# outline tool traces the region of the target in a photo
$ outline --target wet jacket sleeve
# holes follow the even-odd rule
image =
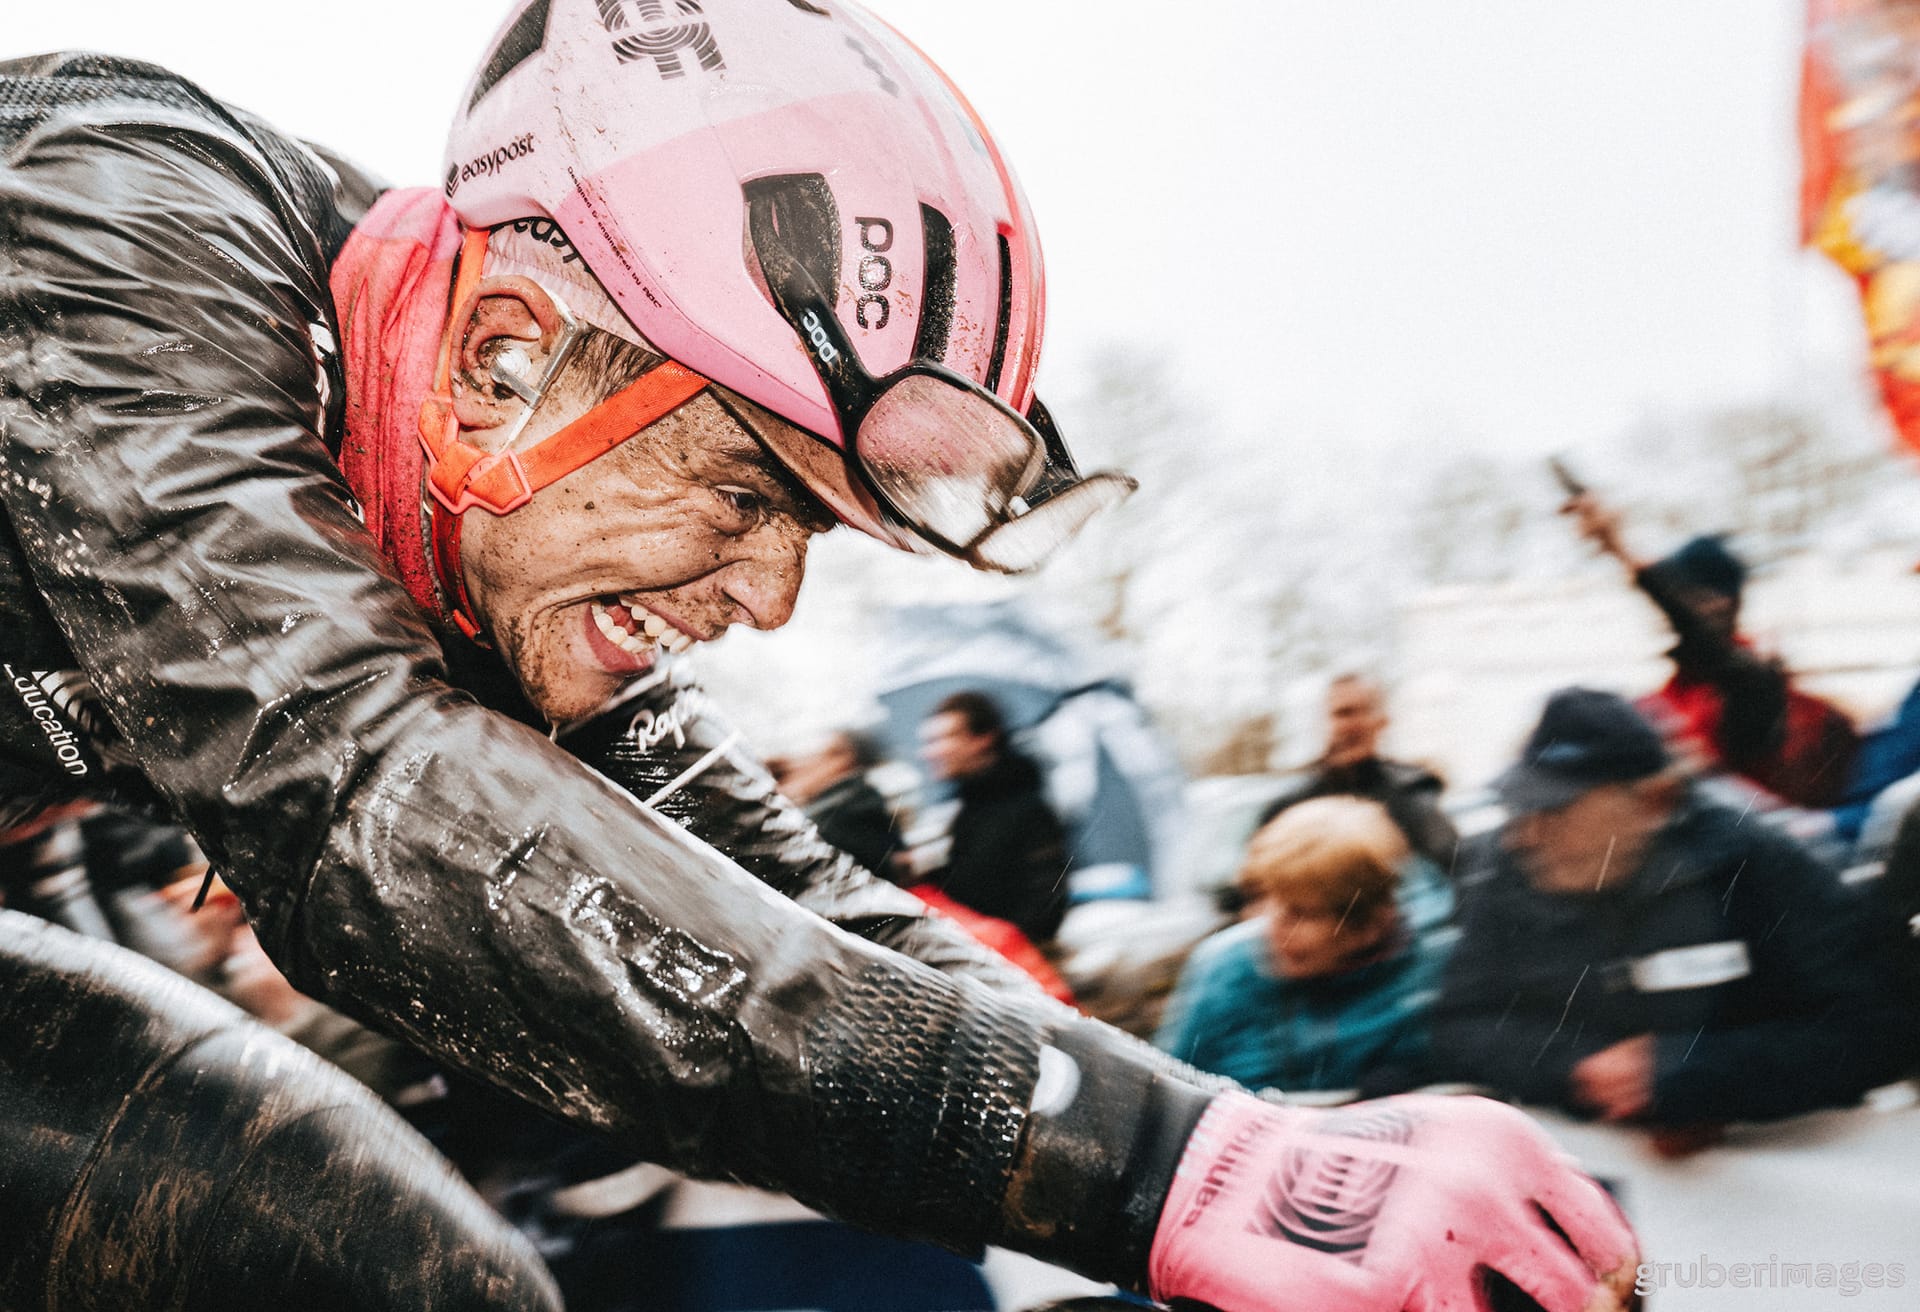
[[[616,707],[562,736],[561,745],[637,797],[730,857],[771,888],[844,929],[938,968],[1036,998],[1042,996],[1029,978],[912,895],[861,868],[849,854],[827,844],[809,817],[779,793],[771,775],[697,685],[676,670],[661,670],[628,693]]]
[[[1654,1120],[1672,1123],[1769,1119],[1856,1102],[1867,1088],[1895,1077],[1910,1020],[1904,1018],[1890,983],[1890,964],[1866,921],[1864,901],[1786,837],[1757,830],[1753,849],[1726,895],[1729,917],[1740,926],[1761,1000],[1752,1010],[1764,1019],[1656,1037]]]
[[[963,1249],[993,1241],[1136,1285],[1174,1163],[1209,1094],[1195,1077],[1102,1026],[1024,1007],[845,933],[798,907],[549,742],[447,686],[431,634],[376,555],[323,444],[310,315],[325,304],[324,267],[243,139],[154,112],[153,121],[94,127],[72,116],[23,139],[0,174],[0,497],[46,603],[146,774],[239,892],[266,948],[299,987],[521,1097],[678,1169],[772,1186],[841,1218]]]

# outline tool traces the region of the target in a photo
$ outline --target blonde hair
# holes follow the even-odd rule
[[[1250,898],[1276,897],[1288,902],[1351,912],[1357,921],[1392,902],[1401,866],[1409,852],[1407,841],[1384,807],[1375,802],[1349,795],[1309,799],[1286,809],[1254,833],[1237,882]]]

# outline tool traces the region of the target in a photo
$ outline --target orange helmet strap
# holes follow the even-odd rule
[[[616,447],[706,389],[710,380],[674,362],[666,361],[525,451],[488,452],[462,440],[451,389],[453,354],[476,295],[488,237],[486,229],[469,229],[464,236],[450,300],[452,308],[439,353],[433,388],[420,407],[419,434],[425,455],[424,479],[431,515],[431,562],[451,619],[471,639],[483,641],[465,586],[460,559],[460,516],[474,506],[500,516],[524,506],[535,494]]]

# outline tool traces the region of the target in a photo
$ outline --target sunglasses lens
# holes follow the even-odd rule
[[[960,547],[971,543],[1016,512],[1014,501],[1034,488],[1045,456],[1039,438],[1027,424],[983,394],[969,392],[944,379],[926,374],[908,374],[886,389],[861,421],[855,442],[859,460],[880,494],[908,519]]]
[[[1132,479],[1115,473],[1096,473],[996,527],[974,545],[969,558],[980,567],[1006,573],[1022,573],[1040,566],[1096,515],[1126,499],[1136,487]]]

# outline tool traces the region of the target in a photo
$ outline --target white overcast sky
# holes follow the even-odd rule
[[[974,101],[1021,173],[1038,217],[1051,280],[1047,384],[1069,390],[1078,366],[1107,339],[1129,340],[1163,353],[1233,427],[1292,441],[1408,442],[1434,436],[1510,451],[1600,439],[1648,411],[1791,397],[1810,372],[1855,359],[1857,329],[1841,283],[1795,252],[1793,102],[1802,7],[1794,0],[877,0],[873,5],[942,63]],[[6,6],[0,52],[82,46],[139,56],[180,69],[216,93],[410,184],[436,178],[444,119],[501,11],[488,0],[330,0],[316,5],[234,0],[81,0]]]

